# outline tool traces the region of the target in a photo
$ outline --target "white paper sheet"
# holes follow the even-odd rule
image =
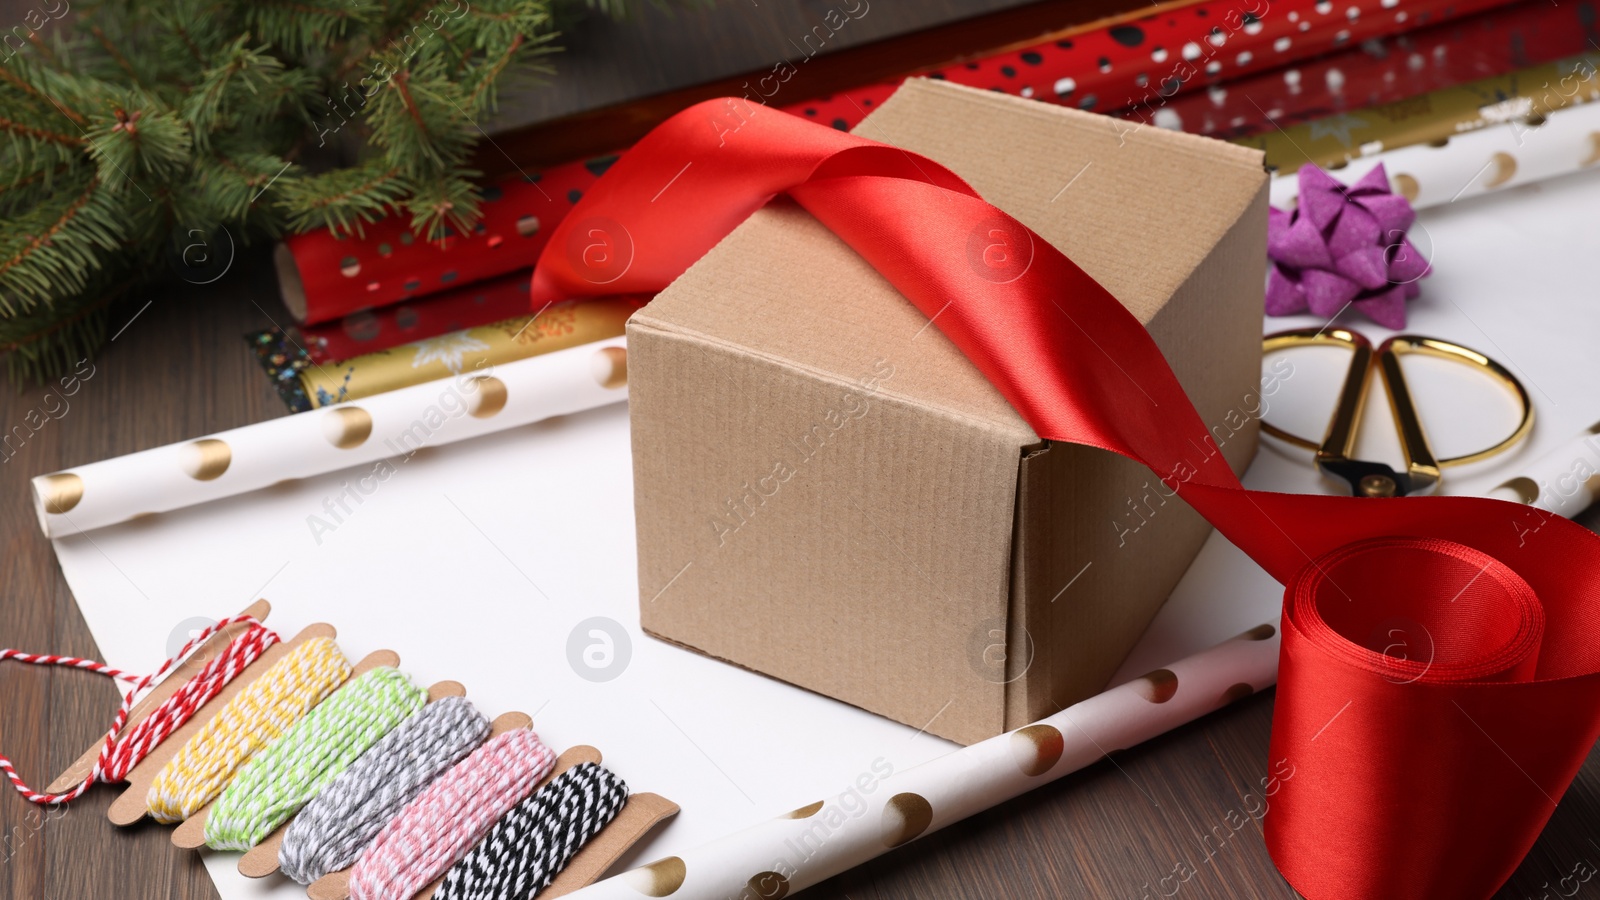
[[[195,617],[232,613],[260,595],[275,603],[271,624],[286,635],[315,620],[335,623],[348,654],[392,647],[419,683],[456,678],[490,714],[519,708],[535,715],[536,729],[554,746],[595,743],[636,789],[660,792],[683,805],[682,815],[634,855],[647,860],[708,840],[838,790],[882,757],[898,771],[951,749],[949,743],[820,696],[645,638],[638,627],[627,410],[614,406],[418,454],[317,541],[307,517],[333,521],[324,501],[340,493],[349,471],[57,541],[60,563],[108,662],[140,672],[158,663],[176,626]],[[1515,475],[1517,460],[1532,458],[1600,419],[1600,225],[1600,174],[1587,172],[1425,212],[1418,244],[1431,253],[1437,270],[1411,308],[1410,331],[1452,339],[1496,357],[1526,382],[1540,417],[1528,445],[1501,459],[1446,473],[1446,493],[1471,493]],[[1277,616],[1280,589],[1227,542],[1214,535],[1120,674],[1119,683]],[[1442,453],[1489,443],[1512,409],[1485,387],[1445,368],[1409,365],[1424,421]],[[1318,436],[1339,360],[1296,357],[1296,373],[1273,398],[1268,417]],[[569,636],[579,623],[598,615],[621,623],[631,644],[631,660],[619,678],[599,684],[580,677],[568,657]],[[1324,492],[1304,452],[1264,444],[1246,480],[1253,488]],[[207,854],[223,900],[303,898],[300,887],[278,877],[252,882],[236,874],[233,854]],[[1396,456],[1380,396],[1369,405],[1373,456]],[[1339,322],[1381,340],[1388,333],[1348,312]],[[1303,317],[1266,320],[1268,331],[1320,322]],[[1467,409],[1463,397],[1490,397]]]
[[[1406,333],[1444,338],[1485,353],[1511,370],[1523,383],[1536,409],[1531,438],[1500,456],[1475,464],[1445,470],[1439,494],[1479,495],[1519,474],[1519,463],[1536,459],[1600,420],[1600,173],[1597,169],[1423,210],[1411,238],[1433,262],[1434,273],[1422,281],[1422,295],[1409,303]],[[1213,533],[1181,583],[1112,682],[1121,683],[1225,639],[1258,622],[1277,620],[1282,589],[1226,540]],[[1494,444],[1515,426],[1517,408],[1506,393],[1461,365],[1413,356],[1403,364],[1425,429],[1440,456],[1459,455]],[[1311,349],[1288,357],[1297,369],[1268,403],[1267,420],[1319,441],[1348,360],[1339,350]],[[1310,454],[1266,437],[1244,480],[1251,489],[1340,494],[1339,485],[1321,480],[1310,467]],[[1401,458],[1379,378],[1372,377],[1358,455],[1399,466]],[[1338,317],[1337,324],[1364,333],[1375,345],[1392,334],[1351,310]],[[1325,323],[1307,315],[1264,319],[1265,333]]]

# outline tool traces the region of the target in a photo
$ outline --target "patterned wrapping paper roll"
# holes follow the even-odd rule
[[[347,314],[433,294],[530,266],[544,247],[553,221],[563,216],[616,157],[609,157],[551,170],[540,175],[508,179],[483,191],[482,219],[469,235],[453,234],[432,242],[412,235],[407,216],[391,216],[365,226],[362,234],[337,237],[326,228],[290,237],[278,246],[275,256],[283,301],[298,323],[314,323],[334,320]]]
[[[638,900],[639,896],[692,900],[722,900],[733,897],[785,897],[925,835],[1099,761],[1111,752],[1130,747],[1275,684],[1280,639],[1274,625],[1263,624],[1229,641],[1090,698],[1041,721],[970,746],[903,772],[866,776],[840,794],[817,801],[733,835],[605,880],[569,895],[574,900]],[[1258,793],[1265,799],[1294,774],[1292,762],[1273,761]]]
[[[311,363],[326,365],[440,335],[510,319],[529,312],[528,290],[532,268],[524,268],[507,275],[493,277],[411,302],[402,302],[372,310],[357,312],[334,321],[300,327],[302,344]]]
[[[1351,184],[1380,164],[1384,166],[1393,190],[1407,197],[1417,209],[1443,205],[1461,199],[1584,170],[1600,163],[1600,103],[1588,103],[1551,112],[1541,124],[1483,129],[1456,136],[1443,146],[1414,145],[1360,159],[1335,173],[1340,180]],[[1296,203],[1298,186],[1293,170],[1285,170],[1269,183],[1271,205],[1289,210]]]
[[[1598,36],[1590,7],[1551,4],[1545,0],[1526,1],[1401,34],[1372,39],[1346,49],[1270,71],[1241,77],[1173,97],[1154,115],[1131,109],[1114,114],[1191,133],[1228,139],[1254,135],[1316,119],[1345,114],[1364,120],[1366,109],[1582,53]]]
[[[969,86],[1101,112],[1127,109],[1126,115],[1148,118],[1174,97],[1226,80],[1291,64],[1377,38],[1507,5],[1507,0],[1243,0],[1205,0],[1184,6],[1063,31],[1037,42],[918,73]],[[301,324],[328,323],[353,313],[417,299],[527,267],[539,255],[553,227],[618,157],[613,153],[503,180],[483,191],[482,222],[469,234],[452,234],[437,242],[413,237],[404,217],[394,216],[366,225],[362,234],[338,237],[325,229],[287,238],[276,252],[283,301]],[[897,80],[801,102],[779,104],[777,108],[849,130],[898,86]],[[767,104],[821,45],[797,44],[798,55],[739,88],[747,102]],[[833,9],[819,28],[831,34],[865,13],[867,3]]]
[[[422,340],[325,366],[312,364],[299,373],[303,389],[315,408],[364,398],[416,384],[448,377],[488,365],[493,366],[622,335],[628,317],[644,303],[636,298],[621,297],[597,300],[554,304],[539,312]]]
[[[1268,168],[1290,173],[1308,161],[1330,169],[1397,148],[1433,143],[1452,144],[1463,135],[1500,126],[1500,130],[1524,131],[1557,111],[1600,100],[1600,46],[1589,52],[1360,111],[1357,115],[1346,114],[1315,120],[1264,134],[1238,139],[1234,142],[1265,151]]]
[[[567,895],[574,900],[637,900],[641,895],[679,900],[725,900],[732,897],[784,897],[821,882],[937,830],[1013,798],[1277,684],[1281,638],[1276,624],[1264,623],[1236,637],[1089,698],[1040,721],[953,752],[906,771],[856,781],[842,793],[811,803],[745,830],[618,875]],[[1600,459],[1599,423],[1567,445],[1525,467],[1524,481],[1558,472],[1570,476],[1572,459]],[[1235,832],[1264,816],[1272,796],[1296,774],[1292,759],[1269,759],[1264,777],[1246,795],[1256,794],[1259,809],[1248,803],[1226,824]],[[1563,502],[1542,481],[1528,489],[1498,487],[1486,495],[1526,503],[1568,517],[1586,508],[1583,502]],[[1172,888],[1146,884],[1144,897],[1173,896],[1181,882]]]
[[[499,365],[484,365],[451,377],[381,394],[360,402],[292,415],[34,478],[32,482],[40,524],[47,537],[56,538],[241,494],[285,481],[404,456],[423,446],[437,446],[627,399],[625,339],[618,337]]]
[[[1147,121],[1173,98],[1213,84],[1293,64],[1370,40],[1402,33],[1418,27],[1453,20],[1507,4],[1507,0],[1288,0],[1208,0],[1064,32],[1041,42],[918,73],[964,85],[1100,112],[1117,112]],[[783,108],[848,130],[896,88],[899,81],[867,87]],[[768,78],[752,79],[743,92],[754,103],[779,94],[777,85],[767,94]],[[780,63],[769,78],[780,85],[787,78]]]

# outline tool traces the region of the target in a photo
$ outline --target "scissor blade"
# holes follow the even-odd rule
[[[1374,497],[1380,498],[1412,495],[1430,492],[1437,483],[1437,478],[1398,472],[1384,463],[1361,460],[1324,458],[1318,460],[1318,467],[1324,473],[1347,483],[1353,496]]]

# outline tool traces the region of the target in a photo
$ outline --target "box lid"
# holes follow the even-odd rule
[[[1231,144],[929,79],[910,79],[856,128],[854,133],[922,153],[952,169],[987,199],[1027,225],[1094,277],[1146,325],[1254,199],[1264,179],[1260,152]],[[861,360],[881,355],[887,347],[904,363],[890,391],[897,397],[1005,433],[1021,447],[1037,443],[1038,437],[979,371],[924,316],[840,239],[790,202],[780,199],[752,216],[634,317],[637,323],[757,350],[771,359],[847,383],[859,375]],[[1121,198],[1113,209],[1103,203],[1108,195]]]

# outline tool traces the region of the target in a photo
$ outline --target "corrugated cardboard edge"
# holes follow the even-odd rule
[[[1182,319],[1225,314],[1231,321],[1210,323],[1215,337],[1233,345],[1210,347],[1206,353],[1175,354],[1184,359],[1208,359],[1210,372],[1182,374],[1191,385],[1195,378],[1224,379],[1233,389],[1225,393],[1212,385],[1202,393],[1231,401],[1218,410],[1216,400],[1201,401],[1199,411],[1235,474],[1243,474],[1255,454],[1260,418],[1245,411],[1260,409],[1259,312],[1252,286],[1261,284],[1265,273],[1265,253],[1255,255],[1256,266],[1242,266],[1236,261],[1245,255],[1236,245],[1264,242],[1267,205],[1267,178],[1263,172],[1260,187],[1203,262],[1193,270],[1173,298],[1199,282],[1211,282],[1211,288],[1231,284],[1244,295],[1226,308],[1194,300],[1166,305],[1147,326],[1165,347],[1190,338]],[[1094,448],[1047,443],[1044,447],[1024,451],[1020,465],[1016,530],[1013,545],[1013,584],[1008,611],[1008,647],[1025,648],[1036,642],[1034,612],[1066,616],[1079,591],[1092,592],[1110,556],[1105,550],[1054,573],[1055,579],[1039,586],[1028,582],[1032,567],[1024,557],[1026,548],[1050,542],[1024,540],[1025,525],[1032,517],[1024,509],[1031,469],[1045,472],[1034,478],[1049,480],[1049,468],[1076,468],[1063,454],[1080,464],[1143,468]],[[1127,655],[1102,653],[1104,647],[1134,642],[1125,632],[1142,634],[1161,606],[1157,604],[1144,610],[1114,609],[1132,620],[1127,623],[1086,625],[1057,640],[1077,649],[1073,672],[1062,677],[1048,671],[1054,660],[1030,658],[1016,651],[1007,656],[1017,666],[1034,665],[1046,667],[1039,680],[1023,680],[1021,671],[1008,670],[1005,729],[1010,730],[1040,719],[1104,689]],[[1134,554],[1149,541],[1182,541],[1186,564],[1150,574],[1161,582],[1160,596],[1169,596],[1213,529],[1178,496],[1162,502],[1157,492],[1159,533],[1132,536]],[[1078,639],[1079,633],[1116,634],[1111,641]],[[1088,539],[1080,535],[1074,544],[1093,544],[1094,522]],[[1100,574],[1091,569],[1095,561],[1103,566]],[[1157,485],[1155,472],[1145,483]],[[1109,533],[1112,513],[1104,520]]]
[[[655,365],[654,354],[661,351],[678,355],[710,351],[720,357],[744,358],[765,372],[796,379],[804,384],[847,391],[855,385],[830,373],[747,348],[669,322],[660,327],[649,316],[636,316],[629,326],[630,359],[637,373]],[[875,411],[874,416],[898,415],[904,418],[954,424],[959,432],[975,435],[975,441],[999,448],[1016,448],[1022,440],[1037,441],[1027,426],[1014,427],[921,402],[880,386],[873,400],[895,411]],[[958,703],[951,705],[952,694],[940,693],[923,714],[929,733],[944,734],[944,729],[968,737],[997,733],[1003,725],[1004,689],[1000,684],[962,677],[960,697],[968,692],[988,694],[981,710]],[[730,659],[709,642],[687,643],[651,626],[654,587],[641,572],[641,627],[652,637],[874,713],[900,719],[898,711],[876,707],[871,697],[841,696],[786,677],[782,671]],[[998,569],[992,583],[984,578],[983,593],[972,599],[999,617],[1005,614],[1010,571]],[[1006,462],[999,471],[1006,480],[1005,497],[1015,497],[1016,465]],[[636,491],[635,502],[641,523],[647,521],[645,492]],[[1001,552],[1009,556],[1011,535],[1008,523]],[[637,464],[638,442],[645,439],[643,429],[635,428],[634,435]],[[638,406],[651,401],[636,391],[631,400]]]
[[[806,377],[817,382],[848,390],[855,386],[851,381],[828,371],[730,342],[697,330],[651,317],[646,306],[629,321],[630,342],[635,331],[689,340],[736,355],[758,360],[785,371]],[[1020,427],[1010,427],[986,418],[973,416],[897,392],[890,388],[879,387],[874,396],[934,415],[943,420],[979,430],[998,439],[1026,447],[1041,446],[1037,436],[1019,420]]]

